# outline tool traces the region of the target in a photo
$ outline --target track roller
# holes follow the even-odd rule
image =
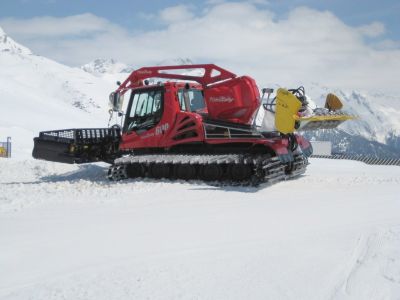
[[[130,178],[144,177],[145,174],[143,166],[139,163],[134,163],[132,164],[128,164],[126,168],[126,175]]]
[[[149,168],[149,176],[153,178],[159,179],[164,178],[170,178],[171,176],[171,168],[169,164],[160,164],[154,163],[156,164],[151,164]]]
[[[180,165],[176,165],[175,168],[174,173],[176,178],[186,180],[195,179],[196,177],[197,170],[195,165],[185,164],[178,164]]]
[[[222,166],[218,164],[209,164],[201,166],[200,172],[200,176],[202,180],[207,181],[217,181],[221,179],[224,172]]]

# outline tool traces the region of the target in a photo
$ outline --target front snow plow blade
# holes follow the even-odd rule
[[[282,88],[277,90],[276,105],[275,126],[279,132],[286,134],[292,133],[295,131],[305,131],[323,129],[331,129],[335,128],[345,121],[356,119],[357,117],[341,111],[343,105],[339,98],[333,94],[328,94],[325,105],[325,108],[317,108],[311,111],[310,109],[305,107],[306,104],[302,103],[296,96],[287,90]]]
[[[32,155],[35,159],[39,159],[56,162],[67,163],[85,163],[102,161],[111,162],[118,156],[118,147],[121,136],[120,128],[91,128],[89,129],[68,129],[40,132],[39,137],[34,138],[34,147]]]
[[[329,111],[323,110],[314,110],[313,115],[306,117],[302,117],[294,116],[295,120],[299,123],[299,127],[295,130],[300,131],[306,131],[322,129],[333,129],[337,127],[345,121],[355,119],[357,117],[340,112]]]

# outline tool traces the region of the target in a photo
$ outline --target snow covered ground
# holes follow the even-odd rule
[[[306,174],[299,179],[257,188],[231,187],[218,187],[198,182],[176,182],[149,180],[129,180],[117,183],[109,182],[105,179],[106,165],[67,165],[31,160],[0,159],[0,299],[292,299],[400,299],[400,199],[399,194],[400,168],[395,166],[369,166],[359,162],[313,159]]]

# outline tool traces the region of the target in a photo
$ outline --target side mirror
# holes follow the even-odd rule
[[[116,112],[118,112],[122,111],[123,99],[123,95],[117,92],[112,92],[109,97],[109,103],[110,109]]]

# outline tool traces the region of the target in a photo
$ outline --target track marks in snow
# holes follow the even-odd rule
[[[338,285],[331,299],[396,299],[400,294],[400,225],[389,229],[382,229],[366,234],[359,236],[353,251],[352,255],[347,264],[343,273],[343,278]]]
[[[26,208],[51,203],[74,203],[78,202],[115,203],[132,200],[132,197],[157,190],[181,188],[185,191],[191,192],[200,191],[204,193],[211,193],[215,190],[220,190],[244,192],[255,192],[259,189],[248,187],[215,187],[199,181],[186,182],[182,181],[159,180],[147,178],[143,179],[127,180],[116,182],[109,181],[106,176],[109,165],[104,163],[80,165],[69,165],[33,160],[20,161],[4,160],[0,162],[0,203],[0,212],[19,211]],[[149,204],[152,199],[148,199]]]

